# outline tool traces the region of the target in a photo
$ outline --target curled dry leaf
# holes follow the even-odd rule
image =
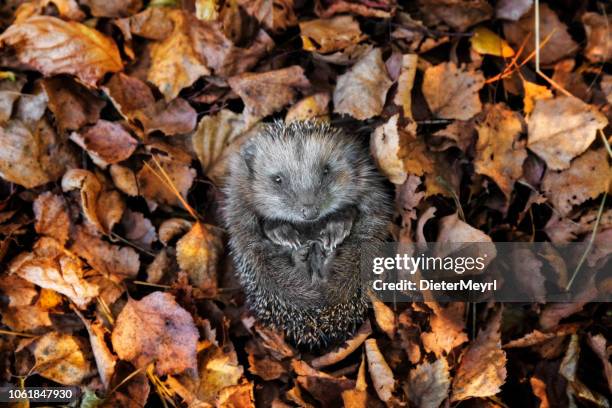
[[[253,121],[241,114],[237,114],[229,110],[224,109],[215,114],[202,117],[195,132],[192,135],[192,146],[197,155],[199,160],[206,175],[218,185],[221,184],[225,176],[228,156],[237,149],[240,145],[250,134],[249,130],[254,126]]]
[[[320,368],[335,364],[336,363],[341,361],[361,346],[366,339],[372,332],[370,321],[368,319],[360,328],[351,339],[348,340],[337,348],[321,356],[315,358],[311,361],[311,365],[315,368]]]
[[[447,397],[450,385],[449,370],[448,364],[445,358],[439,358],[433,364],[426,361],[416,367],[410,371],[407,388],[410,401],[420,408],[438,408]]]
[[[493,13],[493,9],[489,3],[485,0],[420,0],[419,2],[426,14],[429,14],[428,18],[434,20],[438,19],[443,21],[457,31],[465,31],[471,26],[490,18]]]
[[[113,245],[90,233],[82,226],[77,226],[74,236],[74,242],[70,249],[75,253],[86,260],[89,265],[97,271],[107,277],[117,280],[122,280],[126,278],[135,278],[138,273],[140,266],[140,261],[138,253],[131,247],[122,247]]]
[[[402,107],[404,118],[412,118],[412,98],[411,94],[413,87],[417,69],[418,59],[418,54],[406,54],[402,56],[402,62],[399,76],[397,93],[394,98],[394,103],[397,105]]]
[[[389,307],[382,301],[372,294],[371,293],[370,298],[374,312],[376,324],[392,341],[395,336],[397,326],[396,317],[394,311]]]
[[[125,238],[134,243],[149,248],[153,242],[157,241],[157,234],[155,228],[149,219],[144,217],[144,216],[141,212],[131,211],[130,209],[126,209],[121,220],[121,224],[125,233]]]
[[[164,245],[168,245],[171,240],[178,235],[182,235],[193,227],[193,222],[184,219],[178,218],[171,218],[166,220],[160,225],[159,230],[159,236],[160,240]]]
[[[105,389],[109,389],[110,382],[115,371],[115,367],[117,363],[117,358],[109,349],[105,340],[105,329],[102,323],[98,321],[92,323],[88,320],[78,313],[79,317],[82,321],[86,328],[89,336],[91,347],[96,364],[98,373]]]
[[[55,239],[60,245],[64,245],[68,239],[71,221],[70,220],[68,211],[64,197],[47,191],[38,196],[33,205],[33,209],[36,220],[35,229],[38,233]]]
[[[117,25],[122,31],[127,40],[131,39],[131,34],[133,34],[148,39],[160,41],[166,39],[172,32],[175,25],[171,16],[174,11],[168,7],[147,7],[144,11],[126,18],[115,20]]]
[[[523,127],[523,123],[519,114],[511,110],[503,104],[486,105],[483,119],[475,126],[478,133],[478,140],[476,146],[476,156],[474,160],[475,171],[493,179],[503,192],[508,200],[514,188],[514,182],[523,175],[523,163],[527,156],[523,141],[519,140]]]
[[[94,163],[103,168],[105,168],[110,164],[118,163],[130,157],[138,145],[138,141],[131,136],[118,122],[111,122],[104,120],[99,120],[95,125],[81,131],[72,133],[70,139],[87,151]]]
[[[583,102],[575,97],[567,96],[563,96],[552,99],[541,99],[536,101],[534,109],[528,121],[528,148],[544,160],[550,169],[557,170],[568,169],[571,160],[585,151],[595,139],[598,131],[603,129],[608,123],[607,118],[594,107]]]
[[[547,170],[542,183],[542,191],[562,216],[568,215],[573,207],[596,197],[610,189],[610,183],[612,179],[612,169],[608,162],[608,154],[604,147],[597,150],[590,150],[575,159],[567,170],[559,171]]]
[[[156,203],[175,206],[182,204],[179,199],[158,168],[153,160],[149,160],[145,166],[143,166],[136,176],[139,190],[144,197]],[[187,165],[178,161],[167,158],[158,157],[159,164],[181,196],[185,198],[192,185],[196,175],[196,171]],[[162,177],[163,181],[158,177]]]
[[[602,63],[608,61],[612,58],[612,16],[606,16],[592,12],[588,12],[583,14],[581,19],[585,29],[587,37],[587,44],[585,52],[585,57],[594,63]]]
[[[35,361],[36,372],[42,376],[63,385],[81,385],[82,381],[91,376],[95,371],[90,360],[90,352],[82,338],[66,334],[62,334],[55,332],[51,332],[37,339],[29,348],[34,355]]]
[[[500,308],[489,321],[486,328],[480,330],[476,338],[468,347],[463,355],[452,384],[451,402],[459,401],[476,397],[489,397],[498,393],[506,378],[506,354],[501,348],[501,336],[500,332],[502,312]]]
[[[293,360],[292,365],[294,370],[298,376],[297,381],[300,386],[307,391],[324,406],[339,406],[342,401],[342,392],[355,388],[355,381],[342,377],[336,377],[314,369],[302,360]]]
[[[389,119],[386,123],[377,127],[371,136],[370,145],[371,150],[378,167],[387,178],[394,184],[403,184],[407,177],[407,172],[404,167],[404,163],[400,156],[400,135],[397,124],[399,117],[398,113]]]
[[[438,118],[467,120],[481,111],[482,107],[479,96],[479,91],[484,85],[484,78],[482,73],[462,68],[458,68],[453,62],[440,64],[426,69],[423,81],[422,90],[428,105],[433,115]]]
[[[195,394],[201,401],[213,404],[219,397],[221,392],[228,387],[238,385],[241,378],[243,378],[244,371],[243,367],[239,365],[237,356],[230,342],[227,350],[214,346],[208,348],[199,353],[198,358],[198,364],[199,382],[195,388]]]
[[[428,352],[433,352],[439,358],[443,357],[456,347],[468,341],[467,335],[464,331],[465,326],[464,315],[465,308],[464,304],[457,302],[450,303],[447,307],[443,307],[434,302],[427,305],[435,312],[431,315],[429,323],[431,331],[422,333],[421,338],[424,348]]]
[[[121,191],[129,196],[133,197],[139,195],[138,184],[134,172],[130,169],[126,167],[116,164],[110,165],[110,174],[114,185]]]
[[[357,44],[365,38],[361,31],[358,23],[353,16],[347,15],[343,15],[334,17],[330,19],[321,19],[305,21],[299,24],[303,47],[307,51],[316,51],[322,53],[327,53],[341,50],[350,45]]]
[[[553,64],[563,58],[574,54],[579,47],[568,32],[567,26],[559,20],[557,15],[547,4],[543,3],[539,8],[540,22],[539,20],[540,39],[541,43],[548,38],[548,40],[544,45],[540,47],[540,63],[545,66]],[[535,51],[534,38],[534,8],[532,7],[529,13],[516,22],[504,23],[503,30],[506,38],[517,50],[524,42],[524,50],[523,55],[528,55]]]
[[[36,187],[58,179],[63,175],[67,168],[75,166],[76,160],[72,151],[53,129],[46,119],[42,120],[31,129],[22,121],[13,119],[0,128],[0,171],[0,177],[8,181],[30,188]]]
[[[99,98],[86,88],[70,78],[59,76],[57,77],[47,78],[42,81],[42,85],[49,99],[48,106],[51,111],[54,115],[59,128],[64,131],[69,130],[76,130],[86,125],[93,124],[97,122],[100,117],[100,113],[106,104],[103,100]]]
[[[392,372],[380,351],[377,344],[376,339],[368,339],[365,343],[365,348],[368,364],[368,370],[376,392],[379,397],[383,402],[388,403],[393,402],[393,392],[395,388],[395,380]]]
[[[338,77],[336,87],[333,94],[334,112],[341,114],[347,114],[359,120],[364,120],[380,114],[383,108],[387,93],[392,84],[382,58],[382,50],[379,48],[374,48],[365,55],[352,67],[345,73]]]
[[[256,118],[262,118],[280,110],[287,105],[295,102],[298,92],[305,90],[310,87],[310,83],[304,74],[304,71],[302,67],[296,65],[286,68],[259,73],[246,73],[235,76],[228,79],[228,83],[234,92],[240,96],[244,103],[249,116]]]
[[[604,374],[607,381],[608,386],[608,390],[612,393],[612,365],[610,362],[610,348],[606,346],[607,342],[603,334],[591,335],[589,334],[587,338],[589,345],[593,351],[601,361],[604,370]]]
[[[223,243],[217,231],[208,225],[198,222],[193,225],[190,231],[186,234],[178,241],[176,246],[177,254],[177,260],[180,268],[188,274],[190,282],[195,286],[210,294],[214,294],[217,289],[217,264],[223,248]]]
[[[123,65],[116,43],[98,31],[87,26],[73,21],[65,21],[51,16],[36,16],[12,25],[0,36],[0,46],[5,49],[9,46],[15,54],[17,61],[21,64],[32,67],[47,76],[62,73],[74,75],[84,83],[92,87],[108,72],[117,72],[123,70]]]
[[[56,291],[68,297],[80,308],[86,307],[99,293],[98,286],[87,281],[84,276],[83,264],[78,258],[64,250],[54,239],[43,237],[36,242],[31,253],[23,253],[14,258],[9,267],[10,273],[14,273],[24,279],[41,287]]]
[[[191,315],[177,304],[172,295],[158,291],[150,294],[138,301],[130,298],[118,316],[112,334],[112,344],[115,351],[121,359],[129,361],[137,368],[145,368],[150,362],[155,362],[155,372],[159,375],[180,373],[188,369],[197,370],[196,348],[199,335]]]

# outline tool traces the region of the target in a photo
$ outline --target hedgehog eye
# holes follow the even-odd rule
[[[282,185],[282,178],[278,175],[277,175],[273,177],[273,179],[275,183],[280,185],[281,183]]]

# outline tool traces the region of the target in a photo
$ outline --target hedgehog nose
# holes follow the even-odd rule
[[[312,220],[317,218],[319,214],[319,208],[316,206],[304,206],[301,210],[303,218],[306,220]]]

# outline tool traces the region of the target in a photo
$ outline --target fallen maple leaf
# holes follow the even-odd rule
[[[523,122],[521,116],[503,104],[486,105],[483,118],[475,125],[478,133],[478,140],[476,146],[476,156],[474,160],[475,171],[479,174],[487,175],[497,183],[508,200],[514,189],[514,182],[523,175],[523,163],[527,156],[523,141],[519,140],[523,127]]]
[[[463,355],[452,384],[451,402],[454,402],[476,397],[486,397],[496,395],[506,380],[506,354],[501,348],[501,336],[500,331],[502,311],[500,307],[489,321],[486,328],[480,330],[476,338],[468,347]]]
[[[0,45],[6,53],[6,47],[10,47],[19,63],[27,65],[41,72],[46,76],[62,73],[75,75],[84,83],[92,87],[108,72],[117,72],[123,70],[123,65],[116,43],[98,31],[87,26],[73,21],[65,21],[51,16],[36,16],[12,25],[0,36]]]
[[[338,77],[336,87],[333,94],[334,112],[341,114],[347,114],[359,120],[364,120],[380,114],[383,108],[387,93],[392,84],[392,82],[387,73],[385,65],[382,59],[382,52],[380,48],[374,48],[365,55],[345,73]]]
[[[597,150],[590,150],[573,160],[569,168],[562,171],[547,170],[542,182],[542,191],[562,216],[568,215],[573,207],[596,197],[609,190],[612,177],[612,169],[608,163],[608,155],[604,147]]]
[[[177,304],[172,295],[158,291],[152,293],[137,301],[130,298],[118,316],[112,334],[112,344],[115,351],[121,359],[129,361],[138,368],[144,368],[151,362],[155,362],[155,372],[159,375],[180,373],[186,370],[197,370],[196,347],[199,335],[191,315]]]
[[[528,148],[545,160],[549,168],[555,170],[568,169],[571,160],[585,151],[596,138],[597,131],[603,129],[607,124],[609,120],[594,107],[585,103],[574,97],[562,96],[554,99],[541,99],[536,101],[534,110],[528,120]],[[558,120],[561,116],[564,120]]]
[[[302,67],[296,65],[286,68],[259,73],[248,72],[229,78],[228,83],[234,92],[240,96],[246,107],[246,111],[248,115],[254,118],[262,118],[280,110],[285,106],[295,101],[299,91],[303,91],[310,87],[310,83],[304,74],[304,71]]]
[[[440,64],[426,69],[423,80],[422,91],[433,115],[438,118],[468,120],[481,111],[482,107],[479,96],[479,91],[484,85],[484,78],[482,73],[457,67],[454,63],[449,62]]]
[[[426,361],[416,367],[410,371],[408,385],[407,383],[408,396],[411,402],[420,408],[438,408],[443,401],[447,398],[450,386],[449,369],[448,364],[445,358],[439,358],[433,364]]]

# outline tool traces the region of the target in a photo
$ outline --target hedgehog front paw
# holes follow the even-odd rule
[[[337,246],[341,244],[350,233],[353,223],[352,219],[344,219],[342,220],[330,220],[325,227],[320,233],[320,235],[323,247],[328,253],[334,250]]]
[[[280,224],[270,228],[265,228],[264,231],[269,240],[278,245],[291,248],[295,250],[301,247],[302,245],[299,232],[295,228],[289,224]]]

